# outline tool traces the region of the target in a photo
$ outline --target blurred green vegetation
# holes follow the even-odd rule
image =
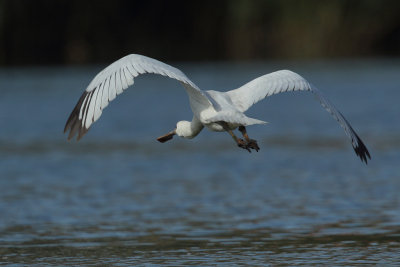
[[[130,1],[34,0],[0,0],[0,66],[55,64],[81,64],[111,61],[130,53],[138,53],[164,60],[254,60],[277,59],[303,59],[353,57],[400,56],[400,1],[396,0],[271,0],[267,0],[161,1],[150,0]]]

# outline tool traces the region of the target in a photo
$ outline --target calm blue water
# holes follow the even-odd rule
[[[177,265],[246,264],[253,265],[272,264],[305,265],[326,263],[335,265],[397,263],[400,259],[400,105],[400,61],[380,60],[317,62],[304,63],[282,62],[242,64],[175,64],[203,89],[228,90],[237,87],[258,76],[278,69],[289,68],[301,74],[322,90],[352,124],[371,152],[372,159],[367,166],[356,157],[346,136],[340,127],[309,93],[301,92],[276,95],[254,106],[247,114],[271,123],[265,126],[248,127],[250,137],[258,140],[261,150],[251,154],[237,147],[227,133],[212,133],[205,130],[194,140],[175,139],[164,144],[158,143],[155,139],[173,129],[177,121],[192,118],[186,94],[178,82],[153,75],[142,76],[135,80],[135,85],[110,104],[99,120],[82,140],[67,142],[63,132],[64,123],[79,97],[95,74],[104,67],[3,69],[0,73],[0,263],[38,265],[68,265],[102,264],[121,265],[146,264]]]

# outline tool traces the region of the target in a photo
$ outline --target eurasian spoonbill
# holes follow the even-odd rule
[[[189,97],[190,105],[193,112],[193,121],[179,121],[175,129],[156,139],[163,143],[171,139],[176,135],[189,139],[194,138],[205,127],[212,131],[225,131],[230,134],[238,146],[250,152],[252,148],[258,152],[259,147],[256,141],[248,137],[245,127],[254,124],[265,124],[266,122],[245,116],[244,112],[257,102],[271,95],[288,91],[311,91],[316,95],[322,105],[340,124],[351,141],[353,148],[359,158],[367,164],[367,158],[371,158],[368,150],[362,141],[345,118],[322,94],[318,89],[298,74],[288,70],[281,70],[264,75],[255,79],[236,89],[226,92],[212,91],[203,91],[198,87],[181,71],[171,66],[146,56],[131,54],[116,61],[96,75],[84,92],[69,117],[64,128],[64,132],[70,131],[68,137],[68,141],[77,133],[77,141],[85,134],[94,122],[98,120],[108,103],[134,83],[134,78],[141,74],[152,73],[170,77],[181,82]],[[233,131],[236,127],[242,133],[244,140],[236,136]]]

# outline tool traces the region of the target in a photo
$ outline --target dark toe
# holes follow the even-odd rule
[[[238,146],[241,148],[245,149],[249,152],[251,153],[251,152],[250,148],[249,148],[247,143],[242,139],[239,139],[238,142]]]
[[[257,153],[260,149],[258,145],[256,140],[250,139],[247,145],[248,147],[257,151]]]

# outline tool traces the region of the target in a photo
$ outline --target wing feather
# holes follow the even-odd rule
[[[132,76],[132,80],[133,82],[133,78],[138,76],[139,75],[137,71],[136,71],[132,65],[133,64],[128,64],[127,67],[128,70]]]
[[[134,78],[141,74],[148,73],[158,74],[175,79],[181,82],[189,95],[197,100],[197,101],[207,105],[212,105],[207,96],[191,81],[180,70],[161,62],[151,58],[135,54],[131,54],[116,61],[103,70],[95,76],[88,86],[71,113],[65,125],[64,132],[70,131],[68,135],[68,139],[72,138],[78,133],[78,140],[86,133],[93,123],[99,119],[103,110],[107,107],[109,103],[130,86],[134,84]]]
[[[145,73],[145,71],[142,67],[140,63],[139,63],[135,65],[135,68],[139,74],[141,74]]]
[[[345,118],[335,107],[316,87],[312,85],[299,75],[288,70],[280,70],[257,78],[237,89],[226,92],[226,93],[239,111],[243,112],[259,101],[271,95],[288,91],[311,91],[318,99],[321,104],[341,126],[351,141],[353,148],[359,158],[367,164],[367,156],[370,160],[371,157],[369,152],[365,145],[349,123]]]
[[[115,99],[116,95],[116,84],[115,73],[112,73],[110,79],[110,86],[108,91],[109,95],[109,102]]]
[[[93,121],[96,121],[101,116],[102,112],[101,104],[102,98],[102,93],[100,85],[99,88],[100,86],[99,90],[95,90],[98,91],[98,92],[96,96],[95,102],[94,109]]]
[[[109,102],[108,93],[110,82],[110,77],[107,77],[103,84],[103,92],[102,105],[102,109],[105,109],[108,105]]]
[[[94,92],[95,91],[90,92],[87,98],[85,105],[83,107],[83,122],[85,122],[87,117],[88,117],[88,112],[90,104],[91,99]],[[83,123],[82,126],[84,125]]]
[[[124,84],[122,74],[122,69],[119,69],[117,73],[117,85],[118,83],[117,90],[117,95],[121,94],[122,93],[124,88]]]
[[[127,84],[126,88],[123,89],[127,89],[129,86],[133,85],[133,77],[129,71],[127,67],[123,68],[123,73],[124,73]]]
[[[85,123],[86,128],[89,128],[90,125],[93,121],[95,107],[97,94],[98,94],[99,90],[94,90],[91,96],[88,107],[87,115]]]
[[[90,94],[86,92],[81,96],[82,102],[78,101],[77,106],[82,106],[82,108],[78,109],[79,114],[78,118],[80,119],[78,120],[82,120],[83,116],[83,112],[84,108],[85,107],[88,100],[88,94]],[[68,120],[69,121],[71,118],[68,119]],[[72,116],[72,113],[71,114]]]
[[[120,92],[119,94],[123,92],[123,90],[127,88],[128,86],[127,84],[125,75],[123,71],[124,68],[122,68],[119,70],[120,82],[121,85]]]

